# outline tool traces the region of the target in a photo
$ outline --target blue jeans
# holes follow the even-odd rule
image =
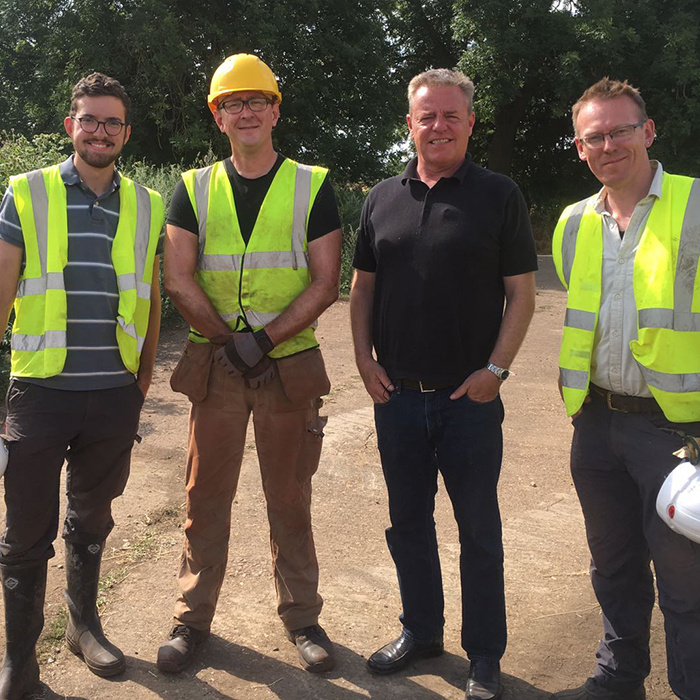
[[[649,644],[651,615],[654,602],[654,581],[650,565],[653,559],[660,606],[665,622],[669,684],[676,695],[684,700],[700,700],[700,545],[671,530],[656,513],[656,497],[665,477],[680,462],[672,453],[683,445],[682,439],[668,430],[683,430],[694,436],[700,434],[700,424],[672,424],[660,414],[627,414],[608,410],[603,401],[595,397],[574,420],[574,433],[571,454],[571,470],[584,515],[588,542],[592,557],[591,568],[592,584],[603,613],[604,636],[596,654],[597,663],[594,675],[599,684],[611,690],[623,691],[640,686],[650,671]]]
[[[489,403],[476,403],[466,397],[453,401],[449,399],[451,389],[425,393],[415,390],[397,388],[387,404],[375,404],[375,420],[383,470],[388,490],[391,525],[386,532],[387,542],[397,570],[403,609],[400,619],[405,629],[418,641],[427,641],[441,634],[444,622],[444,601],[434,517],[438,469],[442,474],[458,526],[461,546],[460,567],[462,594],[462,645],[470,659],[480,658],[501,659],[506,645],[506,632],[501,525],[497,496],[497,485],[501,467],[503,406],[499,397]]]

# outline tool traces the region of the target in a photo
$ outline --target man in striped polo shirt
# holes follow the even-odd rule
[[[39,672],[34,647],[42,627],[47,561],[54,556],[53,541],[57,533],[59,480],[63,462],[67,461],[68,504],[63,530],[66,547],[67,600],[70,614],[66,636],[69,649],[83,658],[94,673],[108,677],[125,669],[123,653],[104,637],[95,607],[103,544],[113,526],[111,503],[125,488],[140,411],[151,380],[160,324],[159,265],[163,211],[161,196],[119,175],[114,164],[131,133],[128,96],[118,81],[96,72],[76,84],[64,125],[76,152],[60,165],[12,177],[0,206],[0,321],[4,329],[14,302],[15,315],[12,339],[12,377],[7,396],[8,413],[3,436],[9,448],[9,461],[5,477],[6,529],[0,541],[0,564],[5,602],[6,646],[0,677],[0,699],[19,698],[38,682]]]

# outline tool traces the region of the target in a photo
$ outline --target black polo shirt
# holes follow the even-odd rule
[[[430,189],[417,175],[417,158],[410,161],[402,175],[381,182],[372,189],[364,203],[353,264],[359,270],[376,273],[373,313],[373,338],[378,360],[392,379],[408,378],[437,383],[460,383],[472,372],[486,365],[499,333],[505,298],[503,278],[537,270],[537,257],[526,204],[516,184],[506,176],[476,166],[467,155],[463,164],[452,177],[442,179]]]

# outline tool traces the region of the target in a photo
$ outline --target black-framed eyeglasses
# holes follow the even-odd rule
[[[76,121],[78,121],[82,130],[91,134],[97,132],[101,124],[102,125],[106,134],[111,136],[115,136],[119,135],[126,124],[118,119],[109,119],[105,121],[101,121],[89,116],[84,116],[82,117],[71,117]]]
[[[265,110],[269,104],[273,104],[275,100],[260,96],[259,96],[248,99],[240,99],[238,98],[226,100],[219,104],[219,109],[223,109],[227,113],[233,115],[241,113],[246,104],[252,112],[261,112]]]
[[[588,149],[598,149],[604,146],[606,136],[609,136],[613,141],[624,142],[631,138],[637,128],[645,124],[646,119],[636,123],[622,126],[605,133],[597,133],[584,137],[579,137],[579,141],[585,145]]]

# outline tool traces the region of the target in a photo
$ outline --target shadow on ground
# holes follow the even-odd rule
[[[449,690],[449,697],[462,697],[466,681],[467,662],[464,657],[448,653],[437,659],[423,660],[390,677],[376,677],[367,671],[365,658],[345,646],[336,645],[337,667],[333,672],[320,675],[310,674],[281,660],[212,635],[191,668],[174,677],[159,672],[154,663],[135,657],[127,657],[127,673],[109,681],[116,684],[128,682],[142,687],[157,697],[217,700],[244,700],[254,697],[274,697],[280,700],[362,700],[368,698],[379,700],[439,700],[445,696],[425,687],[419,680],[428,675],[440,678],[455,690]],[[549,700],[552,696],[517,678],[504,675],[504,700]],[[44,686],[44,694],[31,697],[35,700],[56,700],[65,698]],[[230,688],[225,694],[215,686]],[[65,700],[86,700],[79,697],[70,697]],[[268,691],[260,695],[255,691]]]

